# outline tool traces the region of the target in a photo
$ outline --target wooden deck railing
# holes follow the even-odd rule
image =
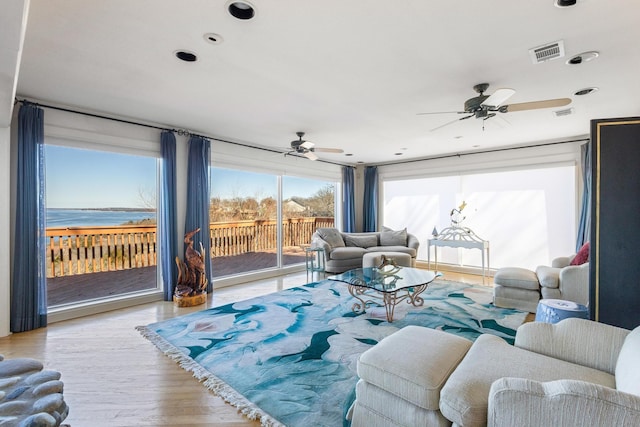
[[[47,278],[107,271],[121,270],[153,266],[157,263],[156,225],[120,225],[122,226],[62,227],[46,228],[47,254]],[[210,224],[211,257],[237,255],[252,252],[270,251],[277,249],[277,221],[273,220],[215,222]],[[333,227],[334,218],[313,217],[288,219],[283,221],[283,246],[296,246],[309,243],[313,232],[319,227]]]

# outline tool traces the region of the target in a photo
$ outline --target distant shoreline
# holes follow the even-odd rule
[[[148,208],[138,208],[116,207],[112,207],[108,208],[47,208],[47,210],[61,210],[68,211],[72,210],[81,211],[96,211],[119,212],[156,212],[156,209]]]

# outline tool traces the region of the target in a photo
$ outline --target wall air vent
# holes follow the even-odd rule
[[[564,57],[565,54],[564,49],[564,45],[562,40],[555,42],[551,43],[541,46],[533,48],[529,50],[529,54],[534,64],[544,62],[555,59]]]
[[[554,114],[557,116],[555,117],[560,117],[567,116],[573,114],[574,110],[573,108],[568,108],[566,109],[554,111]]]

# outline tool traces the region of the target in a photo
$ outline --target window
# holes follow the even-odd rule
[[[311,236],[317,227],[333,226],[335,205],[335,183],[312,179],[213,167],[210,169],[211,183],[210,216],[211,226],[213,278],[249,273],[260,270],[304,263],[305,259],[304,246],[310,243]]]
[[[47,241],[46,252],[48,303],[49,308],[143,292],[157,289],[156,270],[156,192],[157,158],[52,145],[45,145],[46,177],[46,211]]]
[[[396,229],[407,227],[409,232],[416,234],[421,242],[418,259],[427,260],[427,239],[431,238],[434,227],[439,231],[450,225],[450,212],[464,201],[467,205],[463,211],[463,226],[471,229],[482,238],[490,241],[491,268],[514,266],[534,269],[537,265],[549,263],[553,257],[572,254],[575,242],[576,216],[575,165],[512,171],[507,171],[384,182],[384,224]],[[439,252],[439,260],[446,263],[481,266],[481,251],[450,248],[441,248]]]

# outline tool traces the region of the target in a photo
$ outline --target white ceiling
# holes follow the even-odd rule
[[[357,0],[251,0],[258,12],[253,20],[241,21],[228,14],[225,0],[31,0],[17,89],[18,96],[156,123],[233,141],[285,150],[300,129],[319,147],[339,147],[354,156],[321,153],[321,159],[343,163],[379,163],[581,137],[589,133],[589,119],[640,115],[640,2],[636,0],[580,0],[574,8],[555,8],[553,0],[407,1]],[[452,114],[415,115],[420,112],[461,110],[466,99],[476,96],[472,86],[484,82],[490,83],[489,94],[502,86],[517,90],[506,104],[569,97],[575,114],[557,118],[553,111],[567,107],[502,114],[486,122],[473,118],[430,132],[434,128],[460,117]],[[563,39],[567,57],[533,65],[528,49]],[[567,58],[592,49],[601,53],[597,59],[575,66],[566,65]],[[197,63],[179,62],[173,52],[186,49],[198,54]],[[216,45],[206,42],[204,33],[221,34],[223,42]],[[573,92],[594,85],[600,90],[582,98]]]

